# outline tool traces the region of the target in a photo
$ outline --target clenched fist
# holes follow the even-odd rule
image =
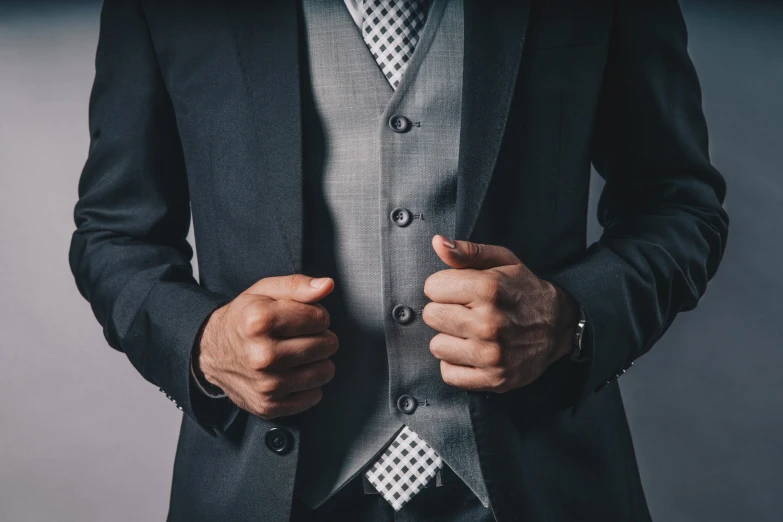
[[[229,303],[213,312],[204,328],[197,354],[197,365],[207,381],[220,387],[237,406],[264,419],[294,414],[314,406],[322,397],[321,387],[333,378],[335,369],[330,358],[338,348],[338,337],[328,329],[330,320],[327,310],[317,302],[333,291],[334,281],[330,278],[314,279],[304,275],[297,274],[288,276],[272,277],[260,280]]]
[[[504,247],[449,240],[437,234],[433,239],[433,247],[441,259],[452,268],[433,273],[425,282],[424,292],[432,301],[424,307],[422,316],[425,323],[439,332],[431,340],[430,351],[440,362],[442,377],[447,384],[466,390],[504,392],[527,385],[539,377],[551,363],[570,353],[579,315],[578,305],[565,291],[537,277],[509,250]]]

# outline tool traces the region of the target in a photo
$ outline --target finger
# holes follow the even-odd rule
[[[521,262],[514,253],[502,246],[482,244],[461,240],[453,240],[441,235],[435,235],[432,239],[432,244],[437,254],[445,263],[453,268],[463,268],[488,269],[500,266],[517,264]]]
[[[260,416],[265,419],[270,419],[300,413],[314,406],[321,401],[323,392],[320,388],[312,388],[314,389],[304,390],[290,394],[284,398],[264,408],[264,414]]]
[[[455,365],[486,369],[499,366],[502,362],[502,353],[498,344],[469,339],[465,339],[441,333],[433,337],[430,343],[430,352],[439,360]]]
[[[245,327],[249,335],[262,335],[273,336],[281,338],[317,334],[326,330],[330,323],[330,317],[326,308],[319,304],[307,304],[287,299],[272,301],[259,299],[258,301],[250,303],[244,312],[247,323]]]
[[[473,324],[476,321],[470,308],[457,304],[446,304],[431,302],[426,304],[422,311],[422,318],[427,325],[439,332],[466,339],[474,337]]]
[[[292,368],[305,365],[329,358],[336,353],[339,344],[337,336],[330,330],[314,335],[286,338],[276,342],[272,349],[276,352],[275,361],[270,365],[270,369],[278,369]]]
[[[287,299],[305,303],[313,303],[323,298],[333,290],[335,281],[331,278],[315,278],[300,274],[270,277],[259,280],[244,292],[248,293],[262,295],[276,300]]]
[[[325,359],[313,363],[284,370],[277,373],[275,378],[279,379],[274,395],[283,398],[290,394],[323,386],[333,379],[335,372],[335,367],[333,362],[329,359]]]
[[[485,306],[470,309],[462,305],[431,303],[426,304],[422,312],[422,317],[426,324],[439,332],[465,339],[472,339],[481,341],[494,342],[504,339],[508,334],[509,329],[513,326],[508,318],[503,313]]]
[[[283,337],[290,337],[319,334],[325,331],[330,326],[330,316],[326,308],[320,304],[308,304],[290,300],[281,300],[271,303],[271,307],[279,317],[279,321],[273,331],[276,336]]]
[[[440,303],[472,305],[479,303],[490,303],[505,304],[514,300],[513,292],[507,287],[508,281],[505,275],[493,270],[457,269],[447,269],[433,273],[424,282],[424,292],[432,301]]]
[[[496,391],[498,382],[491,372],[484,369],[455,365],[445,361],[440,361],[440,367],[443,381],[448,385],[465,390],[472,391]]]

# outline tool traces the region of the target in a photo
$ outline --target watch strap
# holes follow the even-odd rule
[[[587,353],[582,347],[584,335],[586,327],[586,318],[583,307],[579,306],[580,314],[580,318],[577,324],[574,336],[573,344],[574,344],[572,353],[569,357],[571,361],[580,362],[584,362],[587,358]]]

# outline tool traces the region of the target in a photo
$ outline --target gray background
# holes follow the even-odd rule
[[[87,107],[98,27],[98,2],[14,3],[0,0],[0,521],[149,521],[165,519],[176,438],[181,415],[157,389],[140,378],[124,356],[108,347],[87,303],[79,296],[66,263],[77,181],[88,148]],[[780,521],[783,515],[777,496],[783,493],[780,412],[783,395],[781,330],[783,190],[783,100],[783,8],[769,3],[695,3],[691,0],[683,2],[691,36],[691,52],[701,77],[714,162],[728,179],[731,229],[726,257],[698,310],[681,316],[666,336],[621,379],[648,501],[656,521]]]

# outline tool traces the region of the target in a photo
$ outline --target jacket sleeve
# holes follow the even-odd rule
[[[156,385],[211,435],[226,428],[238,410],[227,398],[218,404],[200,395],[190,377],[190,354],[201,328],[213,310],[229,301],[230,297],[206,290],[195,281],[190,262],[193,253],[186,239],[190,223],[188,184],[173,108],[159,70],[144,16],[137,2],[106,0],[102,9],[95,75],[89,106],[90,149],[79,183],[79,198],[74,211],[75,226],[68,259],[79,290],[89,302],[110,346],[124,353],[145,379]]]
[[[606,182],[598,204],[598,220],[604,228],[601,239],[591,245],[580,259],[548,279],[567,289],[584,308],[588,325],[586,341],[590,361],[573,410],[575,414],[588,396],[615,379],[662,336],[679,312],[694,309],[722,259],[728,232],[728,217],[722,206],[726,190],[724,178],[709,162],[707,130],[701,104],[701,92],[696,72],[688,54],[686,25],[676,0],[626,0],[617,8],[593,136],[592,163]]]

